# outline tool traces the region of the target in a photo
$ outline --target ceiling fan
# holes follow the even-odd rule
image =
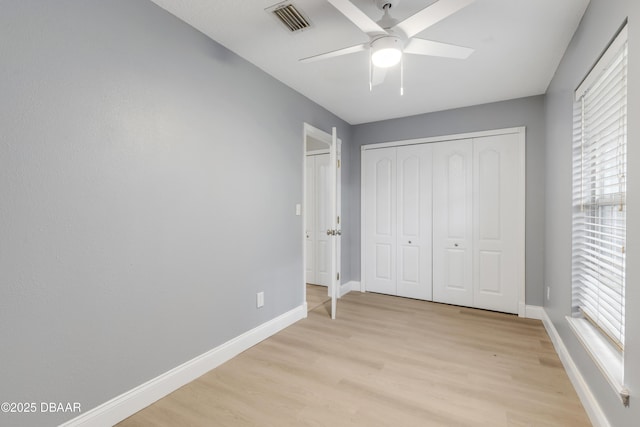
[[[472,3],[475,0],[439,0],[406,19],[400,22],[390,16],[390,10],[398,4],[400,0],[374,0],[378,8],[384,12],[384,16],[377,22],[373,20],[348,0],[327,0],[360,29],[370,37],[369,42],[301,59],[300,62],[310,62],[363,51],[370,50],[370,89],[375,85],[382,83],[386,74],[386,69],[400,63],[402,68],[402,57],[404,53],[409,54],[425,55],[461,59],[466,59],[474,50],[470,48],[422,39],[413,37],[418,33],[446,18]],[[401,83],[401,93],[403,92]]]

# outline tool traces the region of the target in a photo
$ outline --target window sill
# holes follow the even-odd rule
[[[569,325],[582,345],[598,367],[615,392],[618,393],[624,405],[628,407],[629,401],[629,393],[623,383],[623,356],[622,352],[606,339],[590,322],[583,318],[566,316]]]

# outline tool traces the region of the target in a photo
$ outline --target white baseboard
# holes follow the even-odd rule
[[[110,427],[130,416],[172,392],[225,362],[242,352],[301,319],[307,316],[306,304],[302,304],[294,309],[271,320],[165,373],[61,425],[60,427],[75,427],[84,426],[99,427],[103,426]]]
[[[360,289],[360,283],[356,281],[350,281],[340,285],[339,296],[340,298],[353,290]]]
[[[578,369],[563,341],[553,323],[544,309],[542,308],[541,319],[559,357],[579,398],[585,409],[590,420],[594,427],[611,427],[609,422],[596,399],[582,375]]]
[[[541,306],[526,305],[525,308],[525,315],[524,317],[532,319],[543,320],[543,319],[546,314],[546,313],[543,307]]]
[[[521,300],[518,304],[518,309],[517,313],[518,317],[521,317],[526,318],[526,306],[524,302],[522,301]]]

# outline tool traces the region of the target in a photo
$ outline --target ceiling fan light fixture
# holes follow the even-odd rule
[[[372,55],[372,61],[375,66],[382,68],[386,68],[391,67],[399,63],[402,56],[402,50],[395,48],[386,48],[375,51]]]
[[[389,68],[399,63],[402,57],[402,42],[400,38],[396,37],[384,37],[374,40],[371,44],[372,53],[371,58],[372,63],[377,67],[384,68]]]

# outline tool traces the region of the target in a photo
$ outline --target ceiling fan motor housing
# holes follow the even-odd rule
[[[386,49],[384,48],[398,49],[402,50],[404,46],[403,40],[399,37],[394,35],[388,35],[382,36],[374,39],[371,43],[371,47],[375,50]]]

